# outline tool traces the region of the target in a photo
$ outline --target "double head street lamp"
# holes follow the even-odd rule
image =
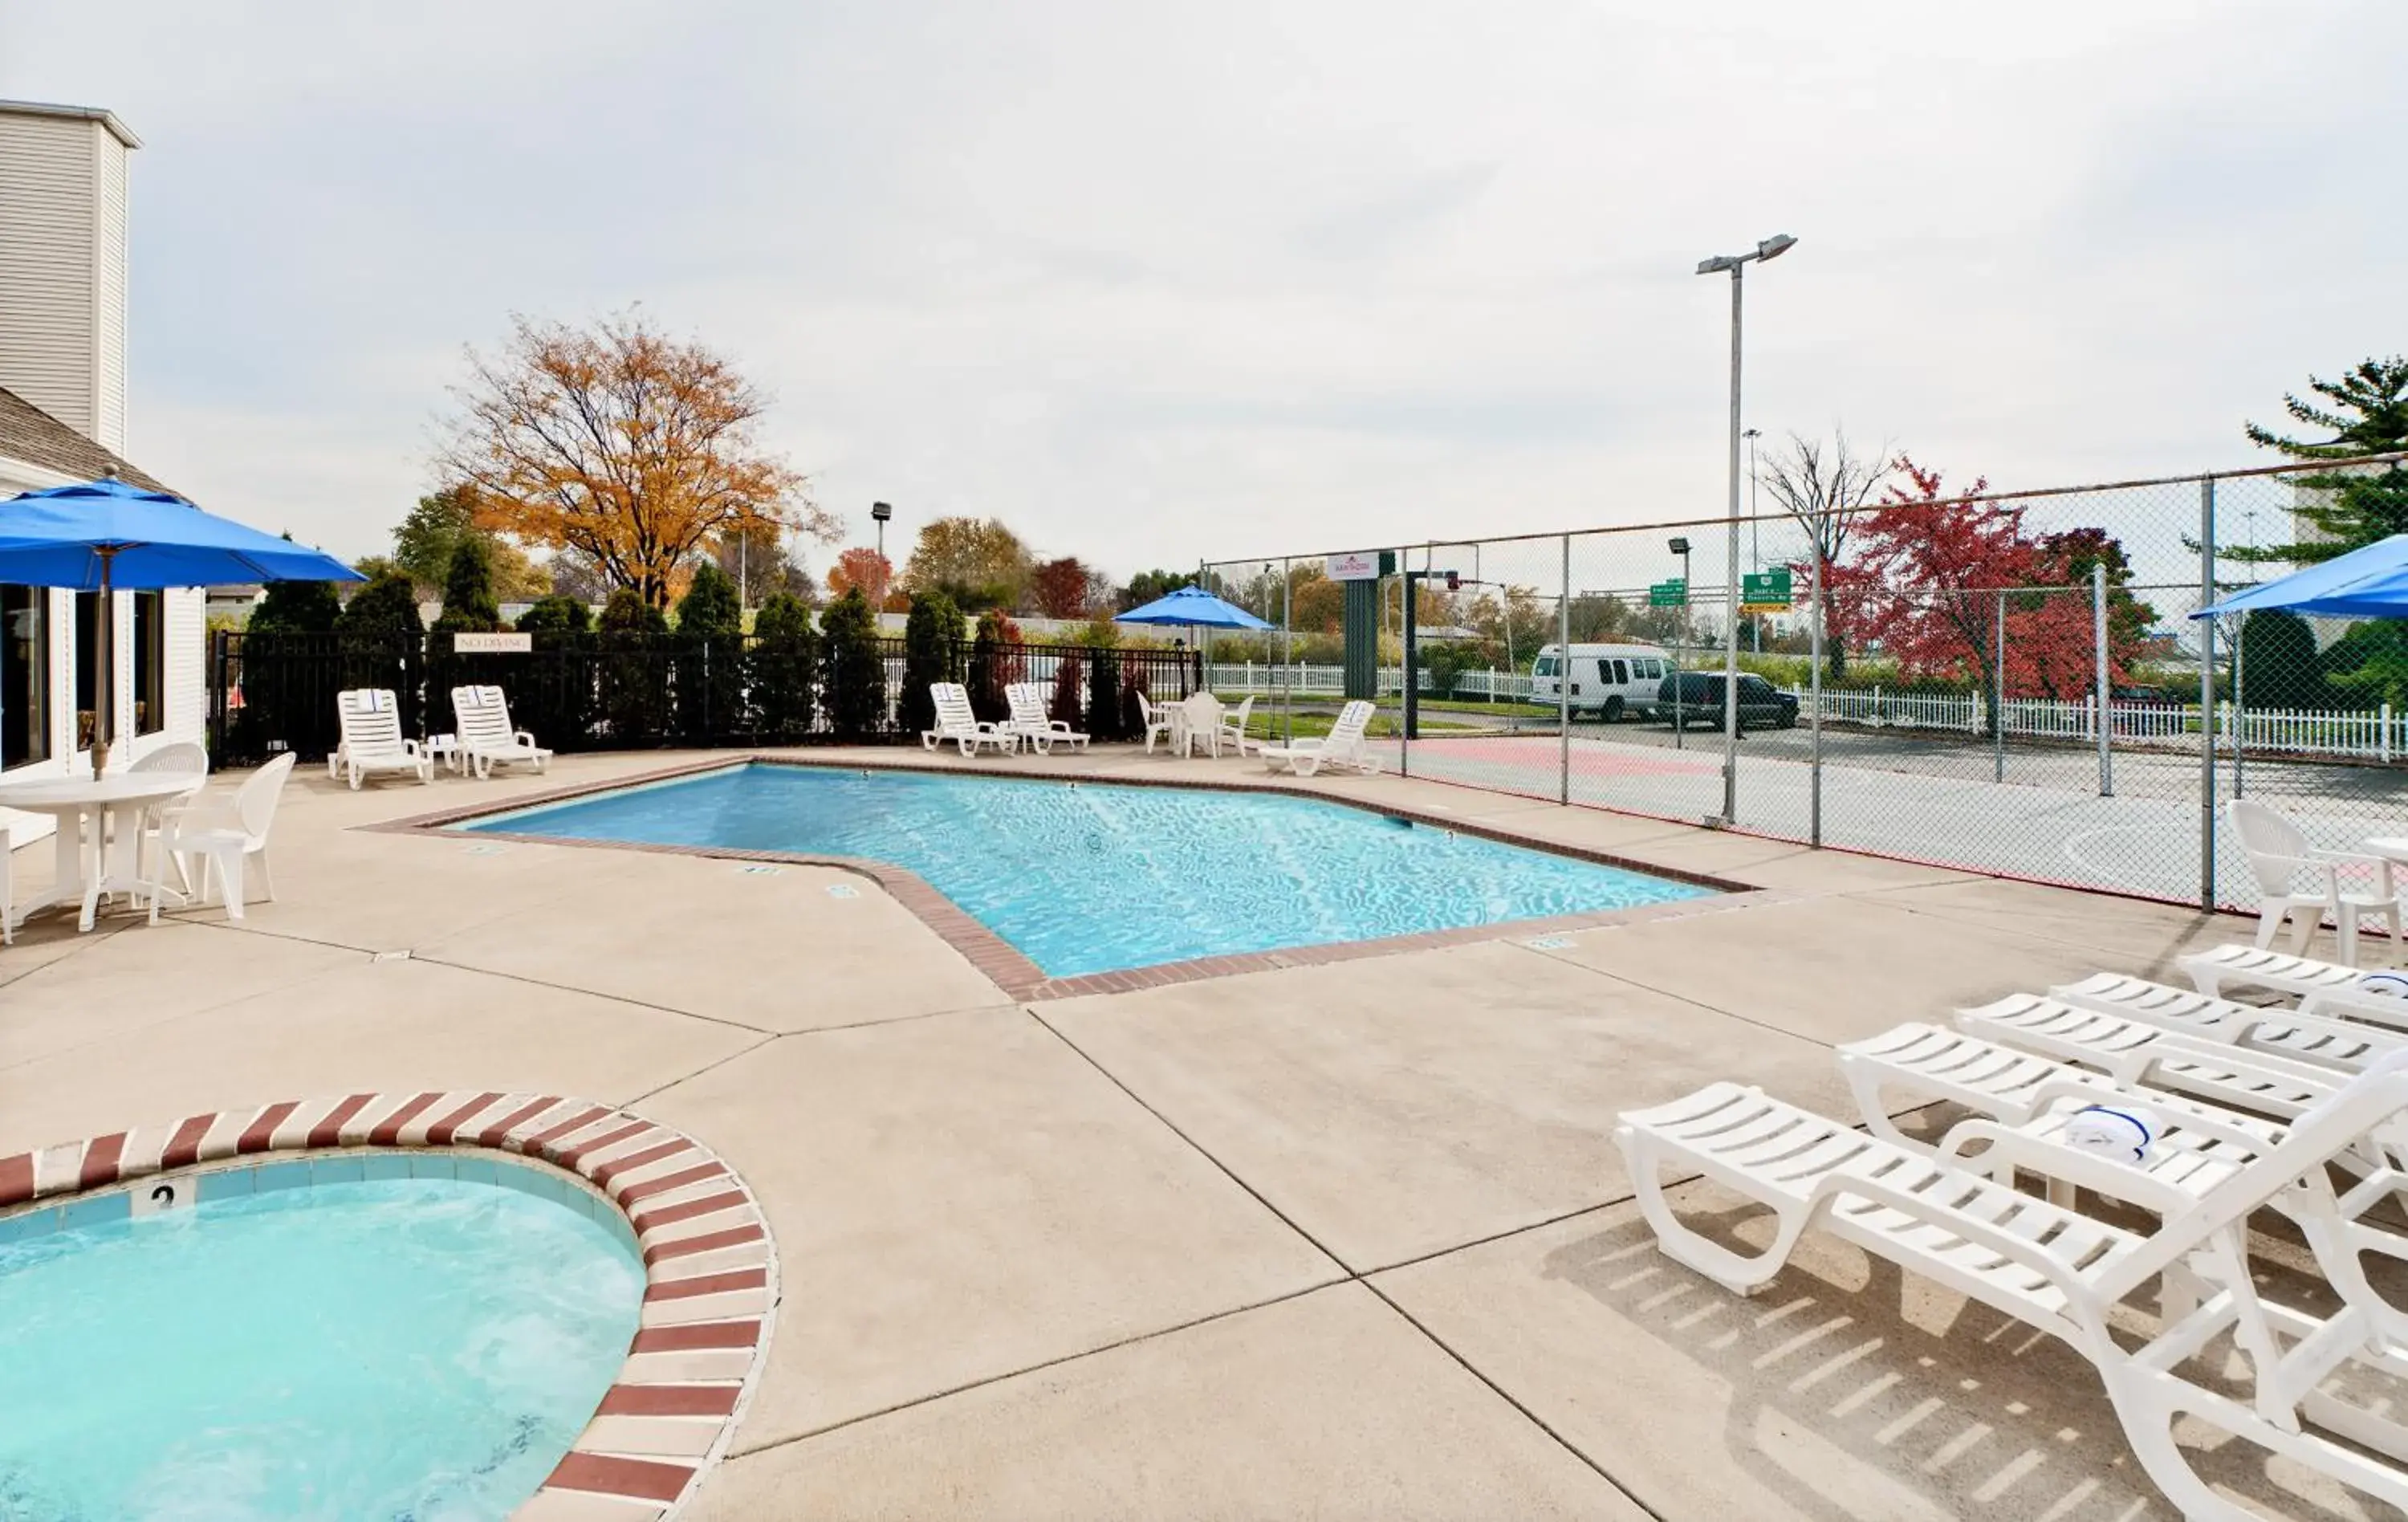
[[[1790,250],[1798,239],[1783,233],[1760,241],[1751,252],[1710,257],[1698,264],[1697,274],[1729,273],[1731,296],[1731,344],[1728,437],[1727,567],[1725,649],[1723,803],[1720,823],[1735,823],[1738,721],[1737,671],[1739,610],[1741,587],[1740,549],[1742,423],[1742,272],[1747,263],[1769,261]]]

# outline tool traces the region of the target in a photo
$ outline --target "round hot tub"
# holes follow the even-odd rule
[[[566,1173],[486,1156],[357,1153],[143,1179],[126,1188],[0,1220],[0,1519],[402,1519],[452,1522],[503,1518],[536,1491],[591,1418],[627,1357],[646,1290],[646,1268],[621,1211]]]

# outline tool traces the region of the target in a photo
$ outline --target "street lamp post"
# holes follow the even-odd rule
[[[874,502],[871,508],[871,515],[877,526],[877,551],[882,564],[884,560],[883,548],[883,536],[886,524],[891,520],[894,510],[890,504],[881,501]]]
[[[1705,258],[1697,267],[1698,275],[1727,272],[1731,279],[1731,348],[1727,467],[1727,569],[1725,645],[1723,806],[1720,823],[1735,824],[1738,722],[1737,672],[1739,596],[1741,583],[1739,538],[1742,422],[1742,272],[1746,263],[1769,261],[1786,251],[1798,239],[1784,233],[1760,241],[1750,253]]]

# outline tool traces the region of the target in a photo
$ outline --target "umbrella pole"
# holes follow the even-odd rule
[[[101,565],[101,581],[96,620],[95,670],[96,676],[94,739],[92,752],[93,778],[102,778],[108,765],[111,736],[111,718],[114,693],[112,561],[115,551],[105,547],[98,552]]]

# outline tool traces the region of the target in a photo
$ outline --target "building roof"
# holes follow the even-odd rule
[[[0,455],[82,480],[95,479],[112,472],[127,482],[148,490],[168,492],[172,490],[120,456],[13,393],[0,387]]]
[[[43,116],[96,122],[102,123],[126,149],[140,149],[142,143],[121,120],[106,108],[7,100],[0,100],[0,114]]]

